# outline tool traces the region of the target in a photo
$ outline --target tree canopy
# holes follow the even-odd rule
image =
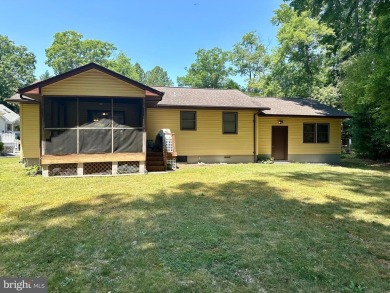
[[[189,68],[185,68],[188,73],[184,76],[176,78],[179,86],[187,86],[199,88],[224,88],[226,84],[230,81],[229,77],[232,72],[232,70],[227,64],[229,60],[229,53],[217,47],[209,50],[200,49],[195,53],[196,59]]]
[[[355,148],[359,154],[373,158],[390,158],[390,30],[390,6],[383,3],[376,8],[377,18],[369,41],[373,46],[365,50],[360,54],[351,57],[348,61],[343,63],[343,71],[345,76],[341,86],[345,108],[353,115],[352,124],[352,133],[355,143]]]
[[[254,80],[259,77],[265,74],[267,66],[268,58],[266,47],[262,44],[260,38],[256,32],[249,32],[244,34],[241,41],[235,44],[232,49],[230,57],[232,64],[236,67],[235,72],[240,75],[246,77],[247,87],[248,90],[251,90],[251,85]]]
[[[52,77],[48,70],[47,69],[44,73],[39,76],[39,80],[45,80]]]
[[[133,79],[139,82],[141,78],[137,70],[136,66],[131,63],[131,60],[125,53],[121,52],[116,56],[116,58],[111,60],[107,62],[107,67],[112,70],[131,79]]]
[[[145,83],[145,72],[142,68],[140,64],[138,63],[139,62],[135,63],[134,67],[138,77],[138,80],[136,80],[142,83]]]
[[[266,95],[290,97],[313,97],[313,92],[315,87],[323,87],[326,83],[326,76],[327,72],[326,61],[327,46],[321,43],[322,38],[333,34],[332,30],[325,25],[320,23],[317,19],[309,17],[308,12],[303,12],[299,14],[286,4],[282,4],[280,9],[276,10],[271,22],[279,27],[277,34],[277,39],[280,45],[275,48],[270,58],[268,75],[260,77],[258,85],[259,91]]]
[[[35,55],[24,46],[18,46],[6,36],[0,35],[0,103],[5,103],[4,100],[12,96],[17,90],[19,88],[34,82],[34,73],[36,60]]]
[[[145,72],[139,63],[133,64],[130,58],[123,52],[116,53],[117,49],[114,44],[99,40],[87,39],[83,39],[83,35],[75,31],[64,31],[55,34],[53,42],[51,46],[45,50],[47,59],[45,63],[51,67],[56,75],[74,69],[91,62],[95,62],[131,79],[147,84],[156,85],[165,85],[169,86],[173,84],[172,80],[168,77],[168,73],[160,66],[155,66],[152,70]],[[48,71],[41,77],[45,79],[51,76]]]
[[[52,45],[45,50],[47,59],[45,63],[51,67],[56,75],[66,72],[91,62],[97,63],[103,66],[109,66],[109,60],[117,48],[112,43],[89,39],[83,40],[83,35],[75,31],[65,31],[63,32],[59,32],[54,35],[54,39]]]
[[[371,21],[373,16],[373,12],[376,6],[381,2],[385,3],[387,0],[355,0],[351,1],[335,0],[291,0],[290,5],[297,13],[307,12],[311,17],[315,17],[332,29],[336,33],[323,39],[323,41],[331,46],[332,52],[340,57],[343,61],[356,54],[361,50],[370,45],[367,38],[371,31]]]
[[[145,79],[144,83],[150,86],[173,86],[173,81],[169,78],[168,73],[159,66],[155,66],[152,70],[146,72],[145,75]]]

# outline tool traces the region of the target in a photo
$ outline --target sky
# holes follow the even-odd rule
[[[271,25],[270,21],[274,11],[280,6],[282,0],[126,0],[93,0],[67,0],[63,1],[43,0],[1,0],[2,15],[0,19],[0,34],[5,35],[17,45],[23,45],[36,55],[37,62],[35,74],[37,78],[47,70],[52,73],[51,69],[45,64],[45,49],[52,45],[54,33],[69,30],[74,30],[83,35],[85,39],[94,39],[113,43],[119,51],[123,51],[131,59],[133,64],[137,61],[145,71],[149,70],[158,65],[168,72],[171,79],[176,83],[176,77],[186,75],[185,67],[189,67],[195,60],[195,53],[199,48],[208,49],[219,47],[225,50],[231,50],[233,45],[241,40],[244,34],[251,31],[257,31],[263,43],[271,48],[276,45],[276,36],[277,28]]]

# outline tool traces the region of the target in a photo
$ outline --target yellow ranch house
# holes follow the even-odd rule
[[[251,97],[237,90],[180,88],[176,87],[150,87],[123,76],[94,63],[90,64],[20,89],[8,102],[20,103],[21,159],[25,165],[40,165],[44,176],[114,175],[162,171],[176,168],[176,162],[199,163],[242,163],[255,162],[261,157],[284,161],[336,163],[340,160],[342,119],[350,117],[346,113],[309,99],[290,99]]]

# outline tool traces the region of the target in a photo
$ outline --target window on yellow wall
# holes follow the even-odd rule
[[[223,134],[237,134],[238,132],[238,113],[236,112],[223,112]]]
[[[180,114],[180,129],[183,130],[196,130],[196,111],[181,111]]]
[[[303,143],[329,143],[329,124],[327,123],[304,123],[303,126]]]
[[[329,143],[329,124],[325,123],[317,123],[317,143]]]
[[[315,143],[315,132],[316,124],[314,123],[304,123],[303,126],[303,142],[306,143]]]

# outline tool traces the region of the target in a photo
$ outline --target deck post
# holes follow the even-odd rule
[[[77,166],[77,176],[83,176],[83,163],[78,163]]]
[[[42,176],[44,177],[48,177],[49,175],[48,165],[42,165]]]
[[[145,172],[145,161],[140,161],[139,164],[139,172],[140,174],[144,174]]]
[[[112,162],[112,175],[117,175],[118,173],[118,162],[114,162],[116,161]]]

